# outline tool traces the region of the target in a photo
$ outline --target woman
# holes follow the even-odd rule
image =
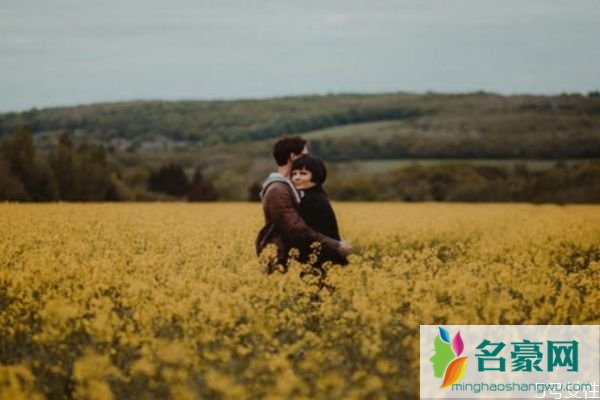
[[[301,200],[299,208],[299,214],[310,227],[319,232],[336,240],[340,240],[339,232],[336,218],[327,196],[322,186],[326,179],[326,168],[321,159],[307,155],[303,155],[295,160],[292,165],[291,179],[294,185],[301,193]],[[324,272],[321,267],[323,263],[330,261],[336,264],[347,265],[347,258],[328,248],[322,248],[313,266]],[[300,251],[300,261],[304,262],[308,261],[311,251],[311,243],[296,244]]]

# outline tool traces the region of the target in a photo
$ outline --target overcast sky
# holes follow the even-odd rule
[[[462,92],[482,90],[504,93],[535,93],[586,92],[600,89],[600,0],[322,0],[318,1],[256,0],[50,0],[0,0],[0,111],[17,111],[39,107],[140,99],[226,99],[351,92]]]

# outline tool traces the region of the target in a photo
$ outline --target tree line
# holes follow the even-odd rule
[[[205,179],[201,169],[197,167],[192,180],[188,179],[183,168],[179,165],[174,163],[169,163],[156,170],[151,172],[147,184],[148,191],[159,192],[178,198],[190,201],[216,201],[219,197],[217,192],[211,182]]]
[[[265,159],[255,159],[253,155],[235,153],[230,145],[218,151],[213,150],[213,158],[189,157],[187,163],[182,167],[184,159],[168,154],[152,163],[141,154],[136,159],[119,161],[100,144],[83,141],[77,143],[69,132],[64,132],[56,137],[54,145],[49,148],[36,147],[31,127],[24,127],[0,140],[0,201],[172,201],[259,200],[260,182],[266,171],[254,175],[253,165],[272,165],[267,149],[263,150]],[[571,161],[557,160],[552,167],[531,168],[524,162],[496,166],[450,161],[428,166],[414,165],[381,172],[358,171],[350,167],[338,168],[336,163],[325,157],[331,172],[325,187],[333,200],[366,201],[458,201],[489,202],[500,201],[566,203],[600,203],[600,161],[589,160]],[[313,153],[323,152],[323,147],[317,146]],[[193,166],[201,161],[202,168]]]
[[[326,190],[333,199],[349,201],[439,201],[462,202],[521,202],[566,204],[567,203],[600,203],[600,161],[589,161],[569,164],[558,160],[552,167],[538,170],[529,168],[525,163],[517,163],[509,167],[456,163],[429,166],[415,165],[401,168],[385,173],[331,173],[331,178],[326,184]]]
[[[487,135],[483,137],[461,133],[449,134],[434,134],[406,133],[390,135],[384,138],[374,139],[363,136],[348,136],[328,137],[311,139],[311,147],[315,153],[328,160],[333,161],[384,159],[544,159],[583,159],[600,158],[600,131],[593,132],[590,131],[567,135],[555,135],[550,132],[534,132],[517,135]]]
[[[24,124],[31,125],[35,132],[54,132],[64,130],[85,132],[88,137],[105,141],[115,137],[121,137],[133,140],[150,140],[161,138],[177,141],[186,141],[208,145],[273,138],[286,133],[294,134],[346,124],[394,119],[403,119],[422,114],[424,111],[400,101],[388,101],[387,97],[377,96],[317,96],[308,98],[290,98],[266,100],[173,102],[140,102],[105,104],[65,108],[39,110],[35,109],[20,113],[0,114],[0,136],[8,134]]]
[[[70,133],[64,132],[59,135],[56,145],[49,151],[42,153],[36,148],[31,126],[25,126],[0,141],[0,200],[17,201],[112,201],[135,200],[165,200],[180,199],[190,201],[212,201],[218,199],[218,195],[211,183],[204,178],[201,170],[197,169],[192,180],[188,180],[182,167],[170,163],[149,172],[146,184],[147,194],[136,198],[121,175],[120,167],[110,164],[104,146],[87,142],[75,144]]]
[[[193,143],[203,147],[223,143],[248,142],[278,137],[284,133],[297,134],[338,126],[378,121],[416,121],[425,122],[417,128],[442,133],[466,132],[472,122],[480,121],[486,126],[504,126],[500,139],[515,130],[522,132],[536,132],[535,142],[553,141],[555,135],[579,135],[597,131],[600,118],[600,97],[592,93],[587,95],[533,96],[502,96],[485,93],[475,93],[459,95],[393,93],[389,94],[361,95],[356,94],[292,97],[258,100],[216,101],[181,101],[177,102],[155,101],[97,104],[84,106],[55,108],[0,114],[0,136],[7,135],[23,125],[32,125],[34,132],[56,133],[64,130],[80,132],[90,139],[105,142],[113,138],[125,138],[132,141],[156,140],[160,139]],[[490,149],[489,140],[497,141],[497,134],[477,137],[477,144]],[[370,139],[376,139],[378,132],[372,130]],[[400,150],[396,156],[403,156]],[[493,153],[493,149],[485,153]]]
[[[115,183],[111,178],[103,146],[82,143],[78,146],[74,146],[68,134],[64,133],[60,135],[56,148],[44,157],[40,157],[34,143],[31,127],[23,127],[1,142],[0,163],[0,198],[4,200],[37,201],[52,201],[56,200],[77,201],[106,201],[117,200],[118,196]]]

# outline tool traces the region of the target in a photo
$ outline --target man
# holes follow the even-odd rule
[[[274,144],[273,155],[278,166],[278,172],[270,174],[262,186],[261,196],[266,225],[260,230],[256,240],[256,250],[259,255],[268,244],[274,244],[277,249],[277,263],[286,268],[288,253],[291,248],[291,243],[303,243],[319,242],[325,247],[333,250],[345,256],[351,254],[352,248],[348,242],[336,240],[317,232],[308,226],[298,213],[298,206],[301,200],[299,195],[289,178],[293,161],[301,155],[307,153],[306,141],[299,137],[284,137]],[[268,265],[268,273],[273,272],[274,265]]]

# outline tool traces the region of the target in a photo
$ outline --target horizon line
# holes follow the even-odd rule
[[[367,96],[404,95],[423,96],[432,95],[449,96],[488,95],[502,97],[519,97],[523,96],[538,97],[552,97],[578,95],[586,97],[594,93],[599,93],[599,89],[591,89],[587,91],[536,92],[507,92],[491,91],[480,89],[460,92],[456,91],[431,90],[421,91],[365,91],[359,92],[353,91],[343,92],[345,91],[335,92],[273,95],[257,96],[208,97],[204,98],[135,98],[116,100],[101,100],[90,102],[36,106],[32,106],[28,108],[6,110],[0,109],[0,115],[5,114],[19,114],[23,113],[59,109],[85,107],[91,107],[101,105],[114,105],[132,103],[149,103],[162,102],[166,103],[189,102],[225,102],[248,101],[261,101],[283,99],[314,97],[343,96]]]

